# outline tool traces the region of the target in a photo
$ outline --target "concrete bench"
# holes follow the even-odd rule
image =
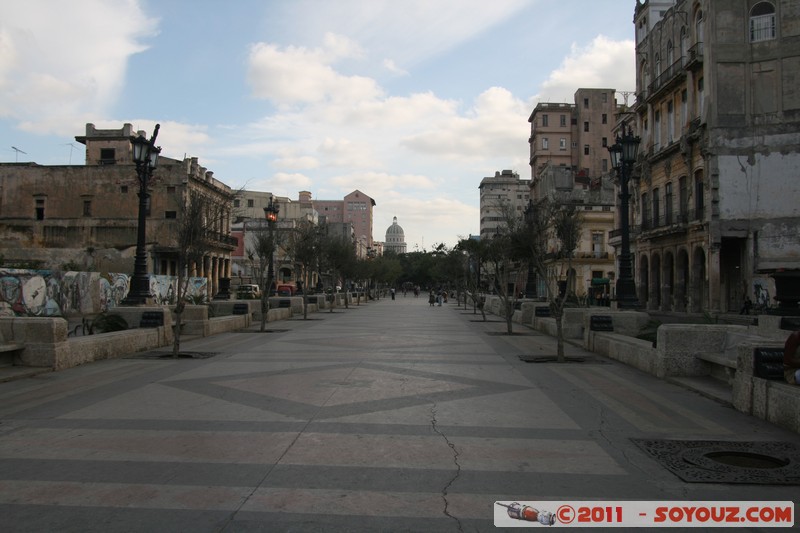
[[[19,351],[24,349],[26,347],[23,345],[10,343],[12,344],[0,344],[0,353],[6,353]]]
[[[736,409],[795,432],[800,433],[800,386],[786,383],[782,377],[771,379],[760,377],[757,372],[762,373],[764,369],[757,370],[757,360],[762,358],[757,353],[782,353],[784,348],[783,344],[776,343],[768,345],[751,345],[745,344],[738,346],[737,369],[733,385],[733,404]]]

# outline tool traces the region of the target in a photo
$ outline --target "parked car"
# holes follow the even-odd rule
[[[237,299],[259,299],[261,296],[261,292],[259,286],[256,284],[245,284],[239,286],[237,290]]]

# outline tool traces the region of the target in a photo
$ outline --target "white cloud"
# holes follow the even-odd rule
[[[270,100],[278,104],[333,102],[339,105],[379,97],[382,93],[375,81],[363,76],[349,76],[338,73],[331,65],[343,57],[357,57],[360,51],[357,45],[345,37],[329,34],[325,38],[324,47],[311,49],[303,47],[291,46],[283,48],[271,43],[256,43],[251,48],[248,61],[248,81],[255,97]]]
[[[146,17],[135,0],[112,2],[100,0],[80,0],[72,2],[52,2],[45,0],[28,0],[24,2],[3,2],[0,6],[0,86],[4,87],[4,96],[0,102],[0,116],[19,120],[24,128],[41,133],[62,132],[64,128],[73,126],[77,117],[103,115],[118,96],[124,82],[126,63],[130,56],[146,49],[141,40],[155,34],[157,21]]]
[[[398,76],[405,76],[409,75],[408,71],[398,67],[394,61],[390,59],[384,59],[382,63],[384,68],[391,73]]]
[[[632,40],[615,41],[599,35],[583,48],[573,44],[570,53],[542,85],[540,94],[536,96],[539,101],[574,103],[574,92],[580,88],[611,88],[621,91],[633,91],[635,87],[635,68],[634,64],[635,46]]]
[[[524,149],[528,133],[527,117],[529,113],[528,105],[515,97],[506,89],[499,87],[492,87],[479,95],[471,108],[461,115],[455,115],[437,123],[428,129],[408,136],[400,142],[403,146],[415,152],[452,158],[481,158],[513,155]]]

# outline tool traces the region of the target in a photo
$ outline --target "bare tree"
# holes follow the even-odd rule
[[[185,308],[190,277],[190,271],[202,263],[203,259],[212,246],[212,242],[219,233],[229,216],[231,195],[223,194],[212,195],[196,189],[188,189],[181,207],[176,236],[177,254],[177,299],[174,311],[176,322],[173,344],[173,358],[179,357],[180,347],[182,314]]]
[[[289,234],[285,248],[287,255],[291,257],[294,263],[297,279],[302,279],[304,319],[307,319],[308,288],[309,288],[311,275],[319,261],[319,256],[321,252],[321,242],[322,228],[307,220],[302,220]]]
[[[565,361],[564,351],[563,320],[564,309],[570,299],[575,297],[571,293],[575,283],[572,261],[575,250],[579,244],[583,219],[579,205],[567,199],[561,201],[551,198],[545,198],[535,203],[531,202],[527,211],[526,218],[517,222],[512,233],[512,247],[519,258],[529,262],[544,283],[551,315],[556,321],[558,345],[557,359],[560,363]],[[566,275],[562,272],[566,266]]]
[[[252,268],[254,279],[261,289],[260,303],[261,307],[261,318],[260,331],[264,332],[266,328],[267,316],[269,308],[269,301],[272,291],[274,273],[269,270],[270,261],[274,260],[274,254],[278,246],[279,234],[273,224],[264,219],[254,219],[246,222],[245,231],[250,244],[246,248],[246,253]]]

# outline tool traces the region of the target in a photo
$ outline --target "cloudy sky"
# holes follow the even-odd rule
[[[100,128],[119,128],[126,122],[150,133],[156,121],[161,124],[158,141],[167,157],[193,156],[230,187],[266,191],[296,199],[299,191],[308,189],[316,199],[338,199],[357,188],[376,200],[373,238],[381,241],[394,215],[404,229],[409,251],[430,249],[439,242],[449,246],[479,229],[478,186],[482,178],[508,168],[529,179],[528,117],[538,102],[574,102],[573,93],[582,86],[634,90],[633,13],[637,0],[113,0],[2,0],[0,12],[0,162],[29,161],[50,165],[83,164],[83,146],[73,141],[89,121]]]

